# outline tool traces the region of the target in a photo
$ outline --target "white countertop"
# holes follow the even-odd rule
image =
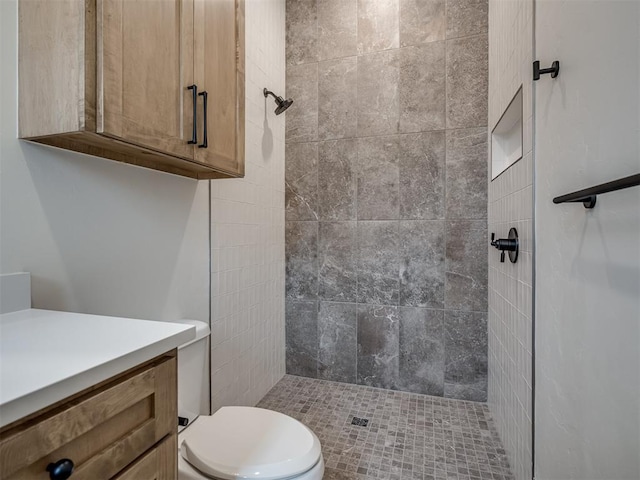
[[[33,309],[28,309],[0,315],[0,427],[6,425],[137,365],[173,349],[195,338],[195,328],[191,325]]]

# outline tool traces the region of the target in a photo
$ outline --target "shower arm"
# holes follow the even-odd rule
[[[264,88],[263,93],[266,98],[269,95],[273,96],[276,101],[280,101],[284,100],[280,97],[276,95],[272,92]]]
[[[277,95],[270,91],[266,87],[263,90],[264,97],[267,98],[270,94],[274,99],[277,107],[274,114],[278,115],[282,113],[290,107],[293,102],[293,99],[285,99]]]

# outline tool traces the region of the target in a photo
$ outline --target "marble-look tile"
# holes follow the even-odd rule
[[[400,69],[399,64],[399,50],[393,50],[358,56],[357,77],[357,131],[359,136],[367,136],[393,134],[398,133],[399,113],[399,98],[398,89]]]
[[[488,344],[487,317],[486,313],[451,311],[445,311],[445,385],[449,386],[447,393],[467,396],[466,400],[486,401],[486,393]],[[484,390],[477,387],[485,385]],[[456,384],[455,389],[450,384]]]
[[[473,383],[461,384],[451,383],[445,382],[444,387],[444,397],[449,398],[482,402],[486,402],[488,395],[488,376],[479,376]]]
[[[286,57],[287,65],[293,65],[318,61],[318,35],[317,0],[286,0]]]
[[[318,63],[309,63],[311,64],[293,65],[288,66],[286,70],[286,97],[291,98],[295,101],[286,112],[285,127],[285,137],[287,142],[309,142],[318,140]],[[267,101],[272,105],[271,96]]]
[[[427,44],[399,49],[400,61],[399,102],[400,108],[399,131],[403,133],[417,132],[444,129],[445,125],[445,42],[435,42]]]
[[[286,114],[286,221],[287,372],[295,374],[475,400],[486,398],[486,375],[472,375],[452,361],[445,377],[445,362],[453,358],[444,347],[443,308],[455,310],[454,315],[487,310],[486,159],[487,35],[486,0],[287,0],[287,93],[295,102]]]
[[[445,0],[400,0],[400,47],[417,45],[446,39],[445,38],[446,25],[445,6]]]
[[[391,49],[399,47],[399,0],[358,0],[357,46],[359,54],[363,54],[383,50]]]
[[[446,91],[447,129],[487,126],[488,122],[487,104],[488,100],[488,35],[482,35],[446,41],[446,78],[447,86]]]
[[[304,301],[286,300],[285,305],[286,312],[285,316],[286,348],[286,372],[289,374],[317,378],[318,338],[318,304],[314,301]]]
[[[357,220],[396,220],[399,216],[399,184],[400,178],[398,160],[398,136],[385,136],[381,137],[367,137],[358,139],[357,182]]]
[[[358,305],[357,312],[357,336],[358,346],[357,369],[357,380],[358,384],[384,388],[397,388],[399,361],[399,327],[397,307],[392,306]]]
[[[356,303],[344,303],[320,302],[318,322],[319,349],[318,366],[318,378],[335,381],[351,383],[356,383],[357,341],[356,334],[357,320]]]
[[[397,221],[358,221],[357,226],[358,258],[358,272],[357,276],[358,286],[357,299],[358,303],[362,303],[382,305],[397,305],[399,292],[398,252],[399,242]]]
[[[356,220],[356,172],[357,144],[355,139],[346,139],[343,140],[328,141],[319,143],[319,151],[318,190],[320,220],[324,221],[347,220]]]
[[[486,33],[488,32],[488,0],[446,0],[447,5],[446,26],[446,38],[453,38],[469,36]]]
[[[399,307],[398,311],[399,321],[399,378],[400,388],[404,391],[442,396],[444,391],[444,311],[419,308]]]
[[[447,222],[446,228],[445,308],[449,310],[457,310],[486,312],[488,301],[488,241],[486,220],[455,220]]]
[[[482,219],[487,217],[487,129],[483,127],[469,129],[447,130],[446,157],[446,211],[447,219]]]
[[[445,149],[445,133],[441,131],[416,134],[401,135],[399,140],[400,150],[399,155],[400,183],[399,196],[400,218],[408,220],[419,220],[444,219]]]
[[[432,221],[399,221],[400,254],[400,278],[399,305],[406,306],[437,308],[444,309],[445,263],[445,234],[444,221],[440,220]]]
[[[334,60],[320,62],[318,68],[318,100],[319,104],[318,121],[318,135],[321,140],[355,137],[357,132],[357,60],[356,56]]]
[[[291,221],[300,220],[318,220],[318,207],[317,203],[318,191],[318,145],[315,143],[287,144],[285,148],[286,152],[285,175],[285,207],[286,219]]]
[[[317,258],[318,236],[318,222],[301,222],[287,221],[285,235],[286,279],[286,298],[301,300],[317,300],[318,284],[318,267]]]
[[[323,0],[318,3],[318,57],[320,61],[330,59],[357,55],[357,0]]]
[[[357,290],[357,242],[356,237],[357,229],[355,221],[347,221],[343,222],[319,222],[319,245],[318,249],[319,279],[318,294],[320,299],[324,300],[342,302],[355,302]]]

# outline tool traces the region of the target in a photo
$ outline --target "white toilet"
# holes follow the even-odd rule
[[[309,428],[289,416],[269,410],[252,407],[223,407],[211,416],[203,415],[208,409],[208,355],[210,330],[206,323],[195,321],[182,321],[196,326],[196,338],[178,349],[178,382],[179,416],[188,419],[188,425],[179,427],[178,480],[222,479],[321,480],[324,472],[324,464],[319,439]]]

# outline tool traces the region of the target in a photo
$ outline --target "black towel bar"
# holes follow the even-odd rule
[[[585,208],[594,208],[596,201],[597,195],[628,188],[640,185],[640,174],[636,174],[630,176],[581,190],[557,197],[553,198],[553,203],[558,204],[569,202],[582,202]]]

